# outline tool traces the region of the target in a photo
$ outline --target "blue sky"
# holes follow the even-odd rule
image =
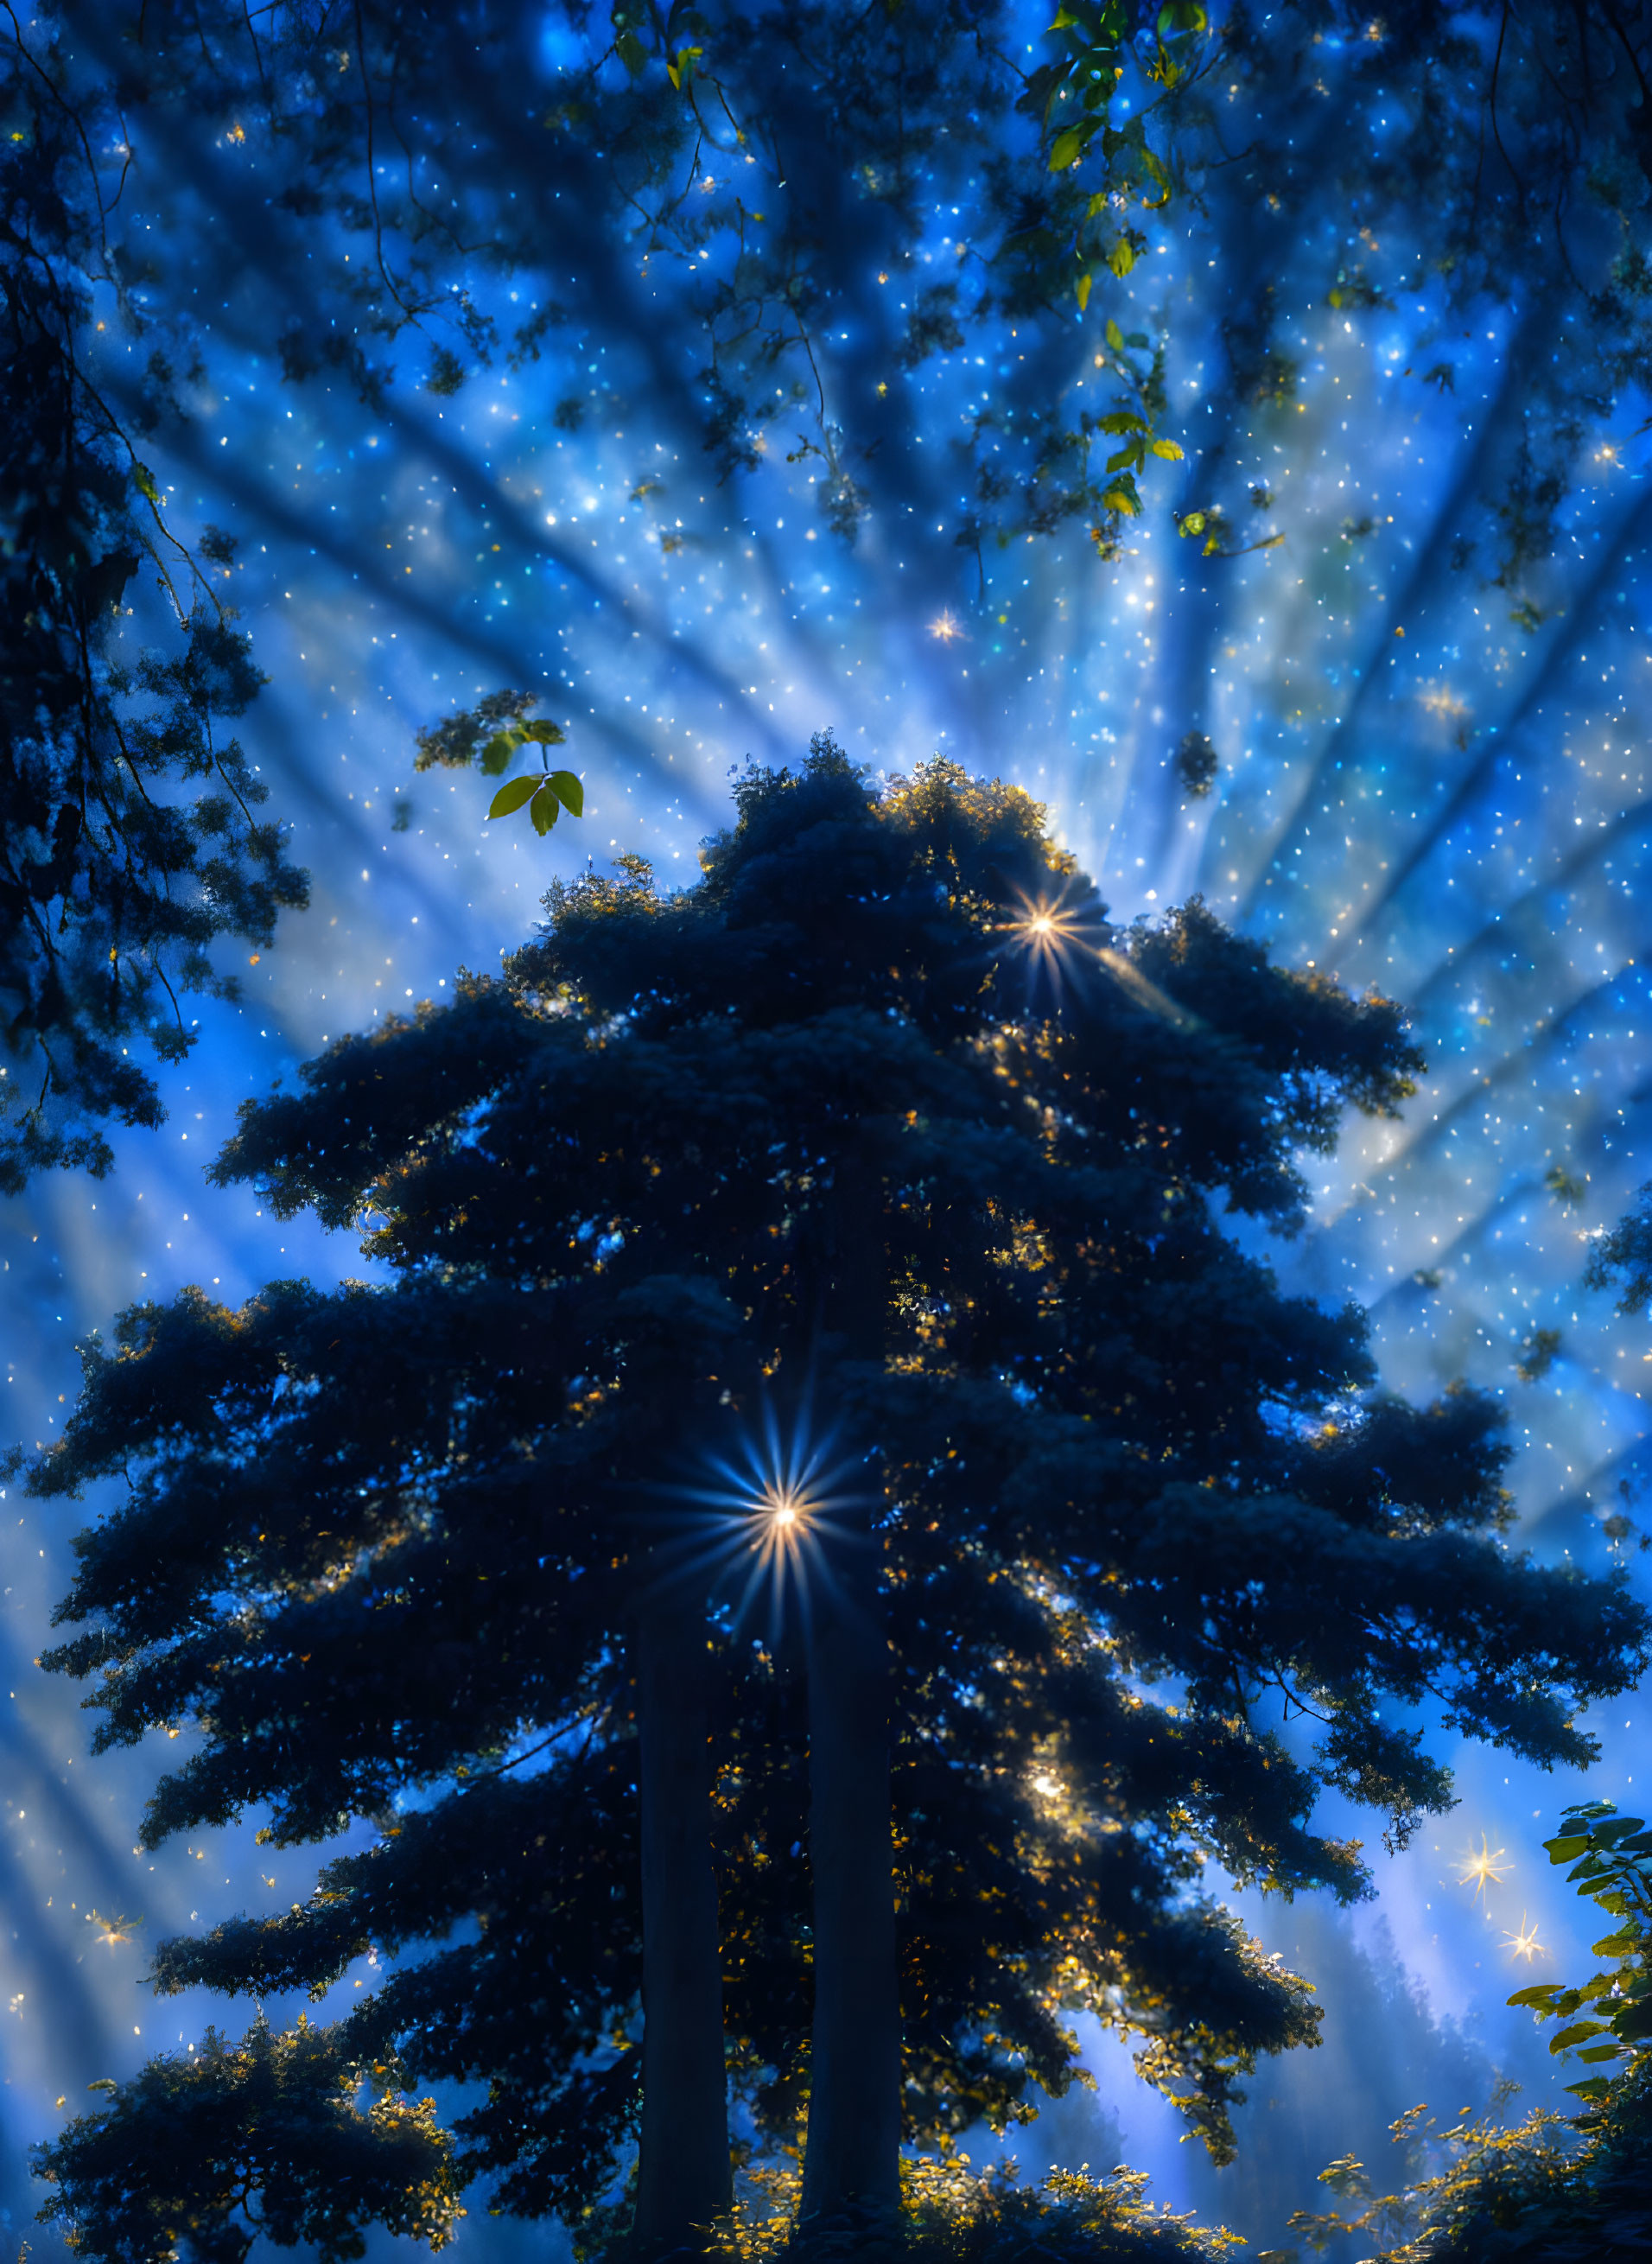
[[[189,427],[152,451],[179,531],[224,526],[239,544],[228,583],[271,681],[242,731],[314,879],[314,903],[243,967],[240,1006],[200,1005],[200,1043],[163,1081],[168,1124],[118,1140],[118,1170],[102,1184],[60,1174],[0,1208],[6,1435],[45,1440],[74,1397],[76,1341],[133,1301],[199,1282],[234,1302],[274,1275],[364,1273],[351,1238],[262,1216],[254,1194],[205,1184],[239,1101],[286,1078],[327,1038],[410,1006],[523,939],[549,879],[640,849],[668,885],[692,882],[697,842],[724,818],[731,769],[797,755],[822,728],[876,769],[899,772],[939,751],[1027,786],[1122,920],[1198,891],[1285,961],[1407,1001],[1431,1068],[1399,1123],[1351,1119],[1337,1157],[1314,1160],[1311,1225],[1273,1254],[1286,1288],[1369,1308],[1385,1384],[1427,1398],[1460,1375],[1500,1392],[1510,1410],[1521,1538],[1543,1557],[1605,1565],[1599,1520],[1643,1481],[1652,1330],[1580,1286],[1590,1235],[1613,1223],[1652,1172],[1647,464],[1646,403],[1627,398],[1583,454],[1527,620],[1485,569],[1488,468],[1521,414],[1522,306],[1446,312],[1431,295],[1346,316],[1311,284],[1312,244],[1269,248],[1302,367],[1295,401],[1245,407],[1225,388],[1212,255],[1237,256],[1215,218],[1161,230],[1127,287],[1137,321],[1170,329],[1168,430],[1185,440],[1116,565],[1101,564],[1082,530],[968,557],[931,518],[960,418],[1023,349],[1013,330],[906,374],[915,446],[851,549],[826,525],[810,475],[776,440],[755,471],[723,486],[650,374],[651,340],[622,309],[549,333],[543,359],[441,399],[406,385],[373,417],[343,387],[290,388],[228,315],[208,356]],[[182,1925],[301,1898],[314,1864],[229,1832],[137,1857],[133,1829],[158,1752],[91,1759],[76,1693],[33,1670],[80,1513],[15,1498],[0,1613],[6,1673],[0,2061],[8,2155],[56,2126],[55,2101],[199,2032],[209,2009],[141,1989],[146,1943]],[[1469,1748],[1454,1756],[1460,1805],[1398,1857],[1373,1854],[1380,1900],[1349,1918],[1244,1904],[1264,1941],[1324,1980],[1333,2044],[1260,2082],[1253,2113],[1308,2127],[1332,2084],[1362,2114],[1333,1988],[1391,2008],[1381,2120],[1471,2069],[1509,2066],[1537,2097],[1555,2079],[1511,1988],[1576,1971],[1588,1932],[1536,1844],[1577,1785]],[[488,829],[475,776],[412,773],[414,732],[504,683],[540,690],[586,784],[586,814],[540,843],[520,825]],[[1170,2197],[1222,2210],[1244,2181],[1200,2172],[1114,2046],[1095,2040],[1101,2122]],[[1272,493],[1254,520],[1284,540],[1240,558],[1203,561],[1168,517],[1217,484]],[[178,177],[171,211],[234,294],[292,287],[277,245],[212,236],[201,182]],[[1603,1711],[1590,1792],[1632,1806],[1641,1731],[1635,1700]],[[1208,800],[1187,800],[1170,758],[1188,730],[1209,734],[1221,769]],[[876,340],[851,331],[827,342],[827,387],[866,380]],[[1479,1898],[1456,1874],[1482,1834],[1505,1861]],[[1553,1366],[1528,1383],[1515,1366],[1536,1329],[1561,1332]],[[518,2238],[476,2212],[460,2238],[478,2255]],[[1454,391],[1407,378],[1424,354],[1453,361]],[[927,257],[946,272],[953,213],[938,204]],[[1089,337],[1075,315],[1069,384],[1083,382]],[[1544,1186],[1555,1164],[1584,1185],[1575,1204]],[[14,2168],[0,2198],[18,2217],[31,2206]]]

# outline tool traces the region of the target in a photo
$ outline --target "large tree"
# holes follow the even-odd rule
[[[822,741],[799,773],[749,773],[695,889],[663,897],[640,862],[550,895],[547,928],[490,981],[310,1063],[301,1091],[249,1106],[217,1176],[256,1180],[273,1211],[360,1225],[395,1285],[323,1294],[279,1284],[235,1316],[198,1296],[129,1314],[32,1485],[62,1492],[120,1468],[134,1491],[88,1534],[65,1618],[90,1623],[50,1663],[102,1679],[105,1744],[193,1718],[204,1742],[156,1790],[149,1839],[267,1802],[278,1840],[322,1839],[352,1815],[380,1820],[380,1845],[330,1867],[308,1907],[162,1948],[160,1985],[324,1989],[367,1947],[404,1957],[342,2031],[364,2065],[488,2079],[491,2097],[460,2124],[512,2208],[577,2210],[595,2198],[636,2101],[630,2004],[643,1995],[641,2235],[679,2237],[728,2174],[720,2077],[725,2044],[764,2127],[785,2130],[807,2099],[806,2217],[894,2204],[898,2143],[1016,2115],[1073,2071],[1064,2008],[1092,2009],[1141,2038],[1141,2064],[1221,2153],[1234,2087],[1257,2051],[1313,2040],[1304,1995],[1199,1889],[1205,1865],[1280,1890],[1363,1890],[1359,1850],[1311,1829],[1322,1781],[1378,1808],[1402,1838],[1450,1789],[1402,1709],[1431,1695],[1454,1724],[1547,1761],[1589,1757],[1575,1709],[1636,1672],[1645,1619],[1620,1589],[1510,1552],[1496,1407],[1464,1390],[1424,1411],[1377,1396],[1360,1314],[1291,1299],[1221,1231],[1217,1203],[1289,1230],[1305,1202],[1297,1151],[1330,1146],[1343,1103],[1395,1110],[1419,1062],[1395,1005],[1276,969],[1196,903],[1119,933],[1025,795],[939,763],[882,789]],[[92,2119],[42,2156],[66,2211],[96,2231],[147,2164]],[[659,1879],[667,1860],[698,1884],[674,1908]]]

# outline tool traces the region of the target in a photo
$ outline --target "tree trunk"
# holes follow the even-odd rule
[[[897,2207],[902,2072],[888,1727],[889,1669],[873,1558],[864,1539],[852,1564],[839,1564],[840,1594],[815,1607],[809,1633],[810,1750],[815,2005],[811,2049],[810,2097],[801,2216],[806,2220],[859,2212],[893,2213]]]
[[[828,1561],[833,1593],[820,1580],[810,1587],[808,1650],[815,2008],[811,2041],[810,2098],[801,2215],[805,2219],[894,2211],[898,2208],[902,2063],[888,1740],[889,1661],[870,1511],[856,1515]],[[888,1295],[882,1178],[862,1133],[839,1163],[830,1206],[823,1318],[842,1359],[881,1361]]]
[[[710,1849],[709,1673],[704,1609],[668,1599],[644,1606],[635,1651],[639,1716],[644,2021],[639,2181],[632,2245],[643,2256],[703,2244],[703,2230],[731,2207],[717,1891]]]

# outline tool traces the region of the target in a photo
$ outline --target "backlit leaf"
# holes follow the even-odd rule
[[[537,777],[526,776],[511,780],[496,793],[488,811],[489,820],[509,816],[526,804],[542,787],[542,780]]]

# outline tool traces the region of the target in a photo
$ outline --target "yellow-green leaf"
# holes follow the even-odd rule
[[[496,793],[488,812],[489,820],[510,816],[531,801],[542,787],[542,779],[533,776],[527,776],[511,780]]]
[[[551,783],[547,780],[540,784],[529,804],[529,814],[537,832],[542,837],[554,826],[561,814],[561,802]]]
[[[1569,2025],[1561,2029],[1549,2041],[1550,2053],[1560,2054],[1575,2045],[1606,2032],[1608,2023],[1587,2019]]]
[[[1090,137],[1083,125],[1067,128],[1056,137],[1051,151],[1050,171],[1059,172],[1072,166],[1082,155]]]
[[[1081,312],[1086,309],[1091,288],[1091,275],[1087,272],[1079,277],[1076,286],[1076,294]]]
[[[1150,442],[1151,452],[1156,457],[1168,461],[1184,461],[1185,453],[1181,446],[1173,441],[1163,439],[1155,439]]]
[[[1108,345],[1115,352],[1122,351],[1125,342],[1123,336],[1116,322],[1109,318],[1105,325],[1105,333]]]
[[[550,773],[547,783],[570,813],[577,817],[583,815],[583,783],[577,775],[568,770],[559,770]]]
[[[1131,272],[1135,264],[1135,252],[1127,238],[1120,236],[1107,252],[1107,264],[1117,277],[1123,279]]]

